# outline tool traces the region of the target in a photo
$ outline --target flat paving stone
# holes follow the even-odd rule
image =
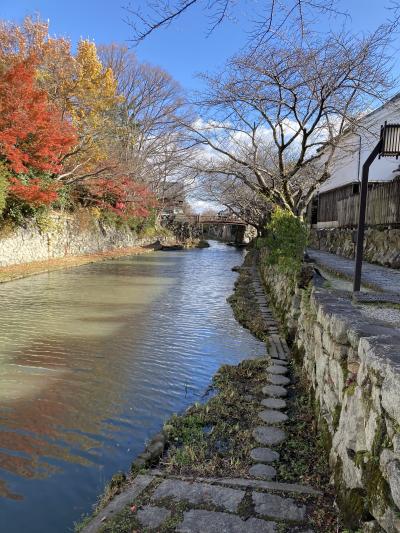
[[[275,523],[256,518],[250,518],[246,520],[242,520],[239,516],[232,515],[225,513],[202,510],[191,510],[184,513],[184,518],[182,523],[176,527],[176,531],[180,533],[271,533],[275,533],[277,528]]]
[[[262,405],[268,408],[273,409],[282,409],[286,408],[286,401],[280,398],[266,398],[261,401]]]
[[[277,410],[273,410],[267,409],[258,413],[259,418],[265,422],[269,424],[273,424],[282,423],[288,420],[288,416],[285,414]]]
[[[362,283],[366,283],[380,291],[400,294],[400,271],[398,270],[372,264],[364,261],[362,272]],[[310,258],[318,264],[347,278],[352,280],[354,275],[354,260],[342,257],[326,252],[310,249],[307,252]]]
[[[254,438],[259,444],[263,444],[269,446],[278,444],[284,440],[285,440],[286,436],[285,432],[279,428],[272,427],[266,426],[259,426],[254,429],[252,433]]]
[[[272,481],[253,480],[242,478],[210,478],[206,481],[224,485],[230,485],[251,488],[256,488],[264,490],[269,490],[286,493],[308,494],[309,495],[318,496],[322,495],[322,492],[310,486],[296,483],[287,483]]]
[[[253,492],[252,497],[256,513],[260,515],[275,519],[300,522],[304,521],[306,509],[305,506],[301,506],[296,504],[292,498],[284,498],[280,496],[271,494]]]
[[[279,356],[277,349],[275,345],[275,344],[270,343],[268,347],[268,352],[271,357],[275,359],[280,359]]]
[[[260,479],[271,480],[275,478],[277,473],[275,468],[269,465],[261,464],[256,464],[249,468],[249,474],[253,477],[259,478]]]
[[[207,504],[212,504],[225,509],[231,512],[236,512],[245,494],[244,491],[223,487],[219,487],[205,483],[183,481],[175,479],[167,479],[158,486],[152,495],[152,499],[155,500],[166,498],[172,498],[176,500],[185,500],[196,505]]]
[[[258,462],[263,463],[268,463],[278,461],[280,457],[279,453],[269,448],[263,447],[259,447],[251,450],[250,455],[251,459]]]
[[[287,367],[280,365],[272,365],[267,367],[266,372],[270,374],[274,374],[282,375],[287,374],[288,370]]]
[[[262,390],[263,394],[273,397],[283,397],[287,396],[287,391],[284,387],[277,385],[271,384],[263,387]]]
[[[116,513],[135,500],[150,484],[154,478],[153,476],[142,475],[138,475],[129,487],[116,497],[102,510],[98,514],[82,531],[82,533],[95,533],[99,531],[101,526],[107,523],[107,519],[112,517]]]
[[[267,379],[271,384],[276,385],[286,385],[290,383],[290,380],[287,376],[271,374],[267,376]]]
[[[171,511],[165,508],[147,505],[139,510],[136,515],[138,519],[142,526],[149,528],[156,528],[160,526],[165,520],[171,516]]]

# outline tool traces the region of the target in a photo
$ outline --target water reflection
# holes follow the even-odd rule
[[[234,321],[226,299],[232,289],[234,278],[231,267],[241,261],[241,252],[215,243],[211,248],[186,252],[165,252],[96,264],[20,280],[0,286],[1,307],[0,320],[0,531],[42,533],[68,531],[73,521],[89,509],[106,480],[118,469],[127,469],[130,462],[153,432],[158,431],[167,416],[200,398],[216,369],[225,362],[231,363],[260,351],[261,345]]]

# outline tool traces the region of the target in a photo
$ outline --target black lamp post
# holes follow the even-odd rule
[[[362,169],[362,177],[360,197],[359,208],[359,216],[356,249],[355,270],[353,292],[356,293],[360,291],[363,254],[364,237],[368,187],[369,169],[371,165],[377,156],[382,157],[396,157],[396,160],[400,155],[400,124],[389,124],[385,123],[381,128],[381,135],[379,141],[364,163]]]

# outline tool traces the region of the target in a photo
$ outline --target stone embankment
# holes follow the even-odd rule
[[[314,469],[321,457],[316,444],[306,405],[299,412],[296,386],[287,343],[278,333],[278,325],[268,305],[261,282],[254,268],[241,268],[242,285],[239,297],[233,302],[235,314],[245,319],[245,308],[255,315],[249,324],[256,326],[258,336],[265,341],[266,351],[253,360],[246,359],[237,366],[223,366],[214,378],[215,395],[205,404],[196,404],[181,416],[174,416],[167,422],[162,433],[155,437],[146,450],[133,464],[133,474],[127,477],[120,475],[120,484],[111,483],[93,517],[83,522],[76,530],[86,533],[101,532],[156,532],[215,533],[227,532],[234,533],[332,533],[338,522],[332,499],[323,495],[325,479],[314,475]]]
[[[366,261],[398,269],[400,268],[400,228],[392,227],[368,227],[365,233],[365,243],[364,252]],[[354,241],[354,229],[350,228],[325,228],[323,229],[312,229],[310,233],[310,246],[317,249],[350,258],[354,257],[355,246]]]
[[[96,254],[124,248],[137,247],[149,244],[157,239],[156,235],[140,237],[128,228],[118,228],[111,226],[106,226],[86,212],[82,211],[75,214],[55,213],[40,225],[36,223],[27,223],[25,227],[9,228],[3,228],[0,234],[0,267],[23,264],[39,261],[51,260],[66,257]]]
[[[310,266],[306,267],[299,279],[292,275],[283,274],[273,267],[265,265],[262,257],[262,276],[276,310],[286,326],[287,334],[292,340],[297,359],[309,381],[320,432],[323,436],[338,497],[338,503],[348,527],[370,532],[381,531],[392,533],[400,531],[400,323],[383,321],[384,310],[375,309],[373,313],[365,313],[359,305],[352,303],[351,296],[324,288]]]
[[[3,225],[0,229],[0,283],[36,274],[114,258],[136,255],[160,249],[179,249],[208,246],[208,243],[202,240],[184,224],[175,224],[171,230],[163,227],[152,227],[141,233],[136,232],[124,226],[105,225],[102,221],[92,216],[88,210],[82,210],[72,214],[56,212],[38,221],[27,221],[24,226]]]

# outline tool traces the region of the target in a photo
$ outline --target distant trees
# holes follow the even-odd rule
[[[391,78],[385,53],[388,35],[383,32],[377,32],[362,38],[343,34],[317,38],[270,42],[251,53],[237,56],[229,61],[225,70],[214,75],[204,76],[207,88],[197,100],[198,112],[201,118],[188,126],[193,138],[204,148],[197,160],[198,168],[209,179],[212,189],[221,191],[221,201],[244,186],[267,205],[277,205],[302,217],[313,194],[330,175],[330,165],[334,152],[346,133],[359,119],[390,87]]]
[[[190,179],[190,173],[185,163],[191,156],[191,145],[185,125],[194,119],[186,104],[186,97],[178,83],[163,69],[138,61],[134,53],[122,45],[101,46],[99,50],[104,65],[112,69],[116,78],[119,93],[123,98],[118,108],[114,123],[117,127],[119,158],[139,180],[146,182],[157,196],[162,198],[167,186],[165,181],[182,181]]]
[[[183,134],[184,100],[180,87],[166,72],[146,64],[140,64],[126,48],[115,45],[98,49],[94,43],[85,40],[79,41],[75,55],[71,50],[71,43],[66,39],[49,37],[47,23],[27,17],[21,25],[0,21],[0,195],[0,205],[6,215],[19,219],[47,206],[63,206],[72,209],[77,206],[95,207],[107,217],[123,219],[136,226],[139,220],[151,216],[156,207],[161,183],[171,176],[180,174],[187,147]]]

